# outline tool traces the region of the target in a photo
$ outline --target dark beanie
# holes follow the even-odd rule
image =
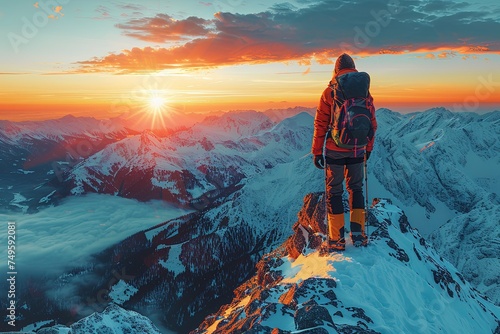
[[[335,64],[334,72],[335,74],[339,72],[340,70],[348,68],[353,69],[355,69],[355,65],[353,60],[348,54],[344,53],[338,57]]]

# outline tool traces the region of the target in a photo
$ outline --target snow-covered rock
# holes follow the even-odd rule
[[[161,331],[146,317],[134,311],[126,310],[115,304],[110,304],[103,312],[96,312],[80,320],[68,327],[62,325],[39,329],[36,334],[102,334],[106,333],[119,334],[161,334]]]
[[[500,306],[500,206],[486,203],[481,206],[448,222],[430,235],[429,240],[440,254],[453,264],[473,286],[490,298],[495,304]]]
[[[424,209],[426,217],[419,217],[419,228],[425,235],[436,229],[458,213],[467,213],[483,201],[487,200],[498,205],[500,200],[498,171],[500,167],[500,111],[482,115],[470,113],[453,113],[443,108],[435,108],[422,113],[400,115],[386,109],[377,109],[377,118],[380,124],[373,153],[369,162],[370,173],[405,209],[417,205]],[[429,226],[422,224],[426,219]]]
[[[463,113],[453,113],[443,108],[435,108],[425,112],[403,115],[384,109],[376,110],[379,127],[374,152],[368,164],[371,195],[376,196],[390,196],[407,214],[422,234],[428,236],[433,233],[430,238],[440,253],[458,268],[475,287],[488,296],[499,305],[500,279],[500,254],[497,241],[499,236],[500,182],[498,171],[500,167],[500,111],[485,114]]]
[[[404,213],[387,200],[381,200],[370,212],[370,222],[374,230],[367,248],[356,248],[348,242],[346,251],[320,256],[317,240],[318,236],[324,236],[323,218],[316,222],[316,227],[311,227],[310,222],[320,217],[322,202],[318,193],[306,198],[301,218],[294,227],[295,234],[281,247],[263,257],[257,266],[257,274],[235,290],[235,297],[232,302],[221,307],[217,313],[207,317],[194,333],[291,333],[296,331],[314,333],[495,333],[500,331],[500,309],[483,298],[462,276],[451,264],[441,258],[419,233],[410,226]],[[293,238],[302,239],[302,243],[293,242]],[[294,256],[289,252],[294,248]]]

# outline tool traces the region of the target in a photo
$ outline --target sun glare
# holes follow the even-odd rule
[[[169,118],[171,115],[168,114],[170,113],[169,106],[168,91],[161,89],[145,89],[141,91],[142,95],[141,101],[140,108],[138,112],[142,115],[140,120],[148,120],[150,123],[151,129],[162,128],[166,128],[165,118]]]
[[[164,97],[152,94],[152,95],[149,99],[148,104],[149,102],[150,111],[156,113],[163,111],[163,107],[164,108],[166,103],[166,99]]]

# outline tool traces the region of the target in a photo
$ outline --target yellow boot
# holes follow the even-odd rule
[[[328,244],[330,250],[345,250],[344,226],[344,213],[340,214],[328,214],[328,224],[329,242],[329,246]]]
[[[365,233],[365,209],[354,209],[350,211],[350,221],[351,231],[350,235],[354,246],[358,247],[367,245],[368,241],[367,237]]]

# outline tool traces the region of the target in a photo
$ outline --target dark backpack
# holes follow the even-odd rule
[[[337,89],[333,88],[334,96],[334,100],[332,104],[332,114],[331,135],[338,147],[349,149],[364,148],[372,138],[374,134],[371,121],[374,110],[374,106],[369,97],[369,89],[370,79],[368,74],[363,72],[352,72],[343,75],[337,78]],[[339,91],[342,93],[343,102],[336,96]]]

